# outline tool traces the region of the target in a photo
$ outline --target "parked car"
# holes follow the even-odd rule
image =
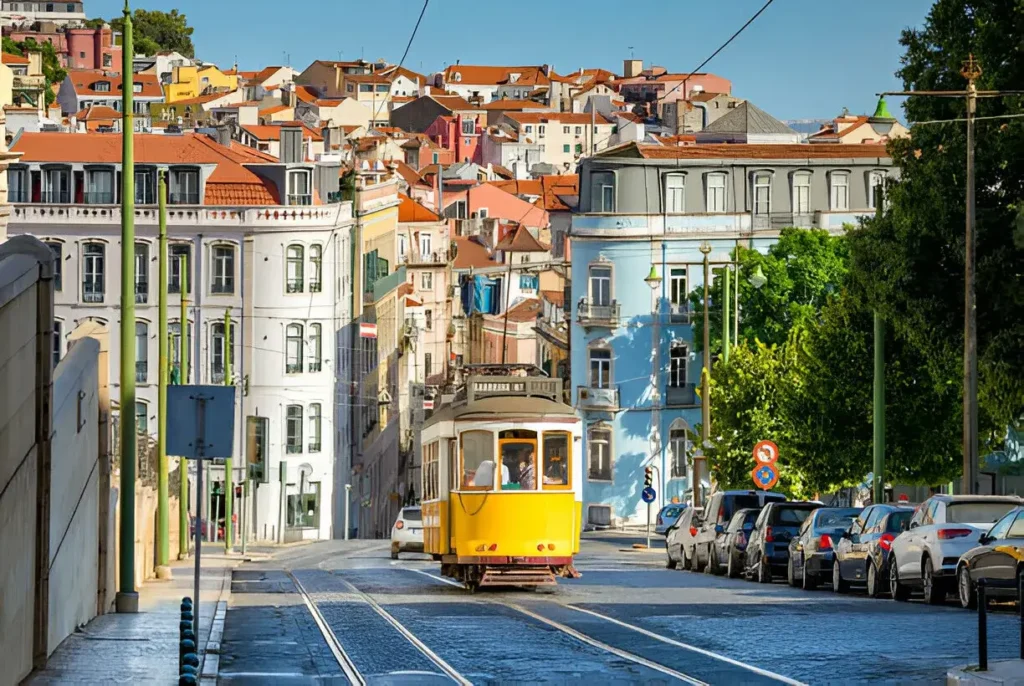
[[[725,559],[726,575],[730,578],[738,578],[743,570],[744,552],[751,532],[760,513],[760,508],[746,508],[737,511],[726,528],[724,541],[722,546]]]
[[[760,509],[770,502],[785,502],[786,496],[782,494],[753,490],[745,491],[721,491],[711,495],[705,509],[707,514],[695,537],[695,569],[705,569],[714,574],[721,574],[727,561],[724,555],[726,528],[737,510],[750,508]]]
[[[869,597],[877,597],[889,592],[889,556],[892,542],[908,525],[914,511],[913,507],[893,504],[877,504],[866,507],[841,536],[835,548],[835,561],[832,574],[833,592],[846,593],[852,584],[865,584]]]
[[[774,575],[783,575],[788,567],[789,543],[812,512],[823,505],[818,502],[770,502],[764,507],[754,525],[745,551],[744,570],[746,578],[755,578],[762,583],[770,583]]]
[[[218,540],[223,541],[225,536],[224,520],[219,518],[217,525],[217,534]],[[201,531],[204,537],[208,537],[211,528],[210,521],[212,520],[203,519]],[[190,516],[190,538],[194,540],[195,532],[196,520],[194,516]]]
[[[990,596],[1009,597],[1024,601],[1018,597],[1021,578],[1024,573],[1024,507],[1018,506],[993,525],[991,529],[980,537],[978,546],[961,555],[957,569],[958,595],[962,608],[975,609],[977,602],[977,584],[982,579],[988,581],[1013,582],[1012,589],[1001,586],[988,586],[985,593]]]
[[[702,508],[687,507],[680,516],[675,526],[670,529],[666,539],[667,565],[668,569],[676,569],[679,565],[684,569],[691,569],[693,564],[694,542],[694,536],[700,523]]]
[[[896,537],[892,544],[890,571],[890,588],[893,598],[899,601],[908,600],[912,587],[921,587],[926,603],[941,604],[952,587],[961,555],[977,545],[979,536],[1021,502],[1017,496],[935,495],[920,505],[911,519],[908,530]]]
[[[670,528],[676,525],[679,518],[688,506],[687,504],[674,503],[664,506],[659,512],[657,516],[655,531],[656,534],[667,535]]]
[[[424,548],[422,524],[422,515],[420,506],[404,507],[400,512],[391,532],[391,559],[398,560],[400,552],[423,552]]]
[[[831,578],[833,573],[834,551],[837,543],[853,521],[861,513],[861,508],[821,508],[813,511],[804,521],[795,537],[789,542],[787,573],[788,584],[810,590],[816,588],[826,575]]]

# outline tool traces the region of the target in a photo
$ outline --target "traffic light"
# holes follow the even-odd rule
[[[645,487],[652,487],[652,468],[648,466],[645,469],[645,481],[644,483]]]

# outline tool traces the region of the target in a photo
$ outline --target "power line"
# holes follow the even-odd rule
[[[425,0],[418,18],[410,36],[397,68],[394,71],[396,79],[399,75],[398,72],[402,69],[405,60],[408,54],[419,27],[429,4],[429,0]],[[380,112],[381,107],[386,101],[386,99],[381,101],[381,105],[377,109],[374,114],[373,121],[375,122]],[[389,88],[390,91],[390,83]]]

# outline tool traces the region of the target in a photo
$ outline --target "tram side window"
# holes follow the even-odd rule
[[[439,466],[438,461],[439,445],[436,441],[425,446],[423,454],[423,500],[436,500],[439,496]]]
[[[462,488],[483,490],[494,488],[496,465],[494,451],[494,437],[492,432],[486,431],[466,431],[460,435],[462,459]]]
[[[567,432],[544,432],[543,437],[544,471],[543,476],[544,489],[550,489],[554,490],[567,488],[570,484],[570,455],[571,435]]]

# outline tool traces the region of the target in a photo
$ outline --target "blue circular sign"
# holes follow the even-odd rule
[[[646,503],[652,503],[656,498],[656,494],[655,490],[651,487],[645,487],[642,492],[641,496],[643,501]]]
[[[779,476],[777,469],[774,464],[762,464],[754,468],[751,474],[756,486],[764,490],[768,490],[777,483]]]

